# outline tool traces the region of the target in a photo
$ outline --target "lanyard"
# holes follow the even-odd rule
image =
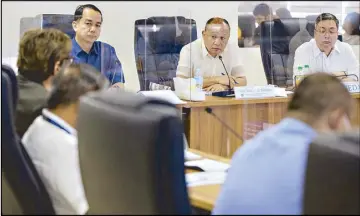
[[[53,125],[57,127],[62,130],[71,135],[71,132],[70,131],[66,129],[58,123],[48,117],[43,114],[42,115],[43,119]]]

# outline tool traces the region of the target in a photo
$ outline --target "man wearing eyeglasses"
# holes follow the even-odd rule
[[[203,87],[205,91],[222,91],[235,86],[241,86],[246,85],[246,79],[242,65],[241,59],[239,58],[236,45],[227,46],[230,35],[230,26],[227,20],[217,17],[208,20],[202,33],[202,37],[184,46],[181,51],[177,69],[177,77],[186,78],[194,77],[196,69],[200,69],[200,74],[204,77]],[[230,78],[230,87],[229,84],[229,80],[227,72]]]
[[[358,80],[359,74],[359,62],[349,44],[342,42],[338,40],[338,33],[339,21],[333,14],[327,13],[323,13],[318,16],[315,22],[315,26],[314,39],[299,46],[295,52],[293,71],[297,71],[299,66],[304,67],[305,65],[309,65],[309,69],[308,73],[323,72],[330,73],[344,80]]]
[[[76,34],[72,41],[73,45],[72,56],[75,63],[86,63],[93,66],[106,76],[113,87],[118,87],[123,88],[125,81],[122,66],[116,54],[114,47],[104,42],[96,41],[100,36],[103,19],[101,11],[95,6],[91,4],[79,5],[74,14],[74,20],[72,24],[74,30]]]

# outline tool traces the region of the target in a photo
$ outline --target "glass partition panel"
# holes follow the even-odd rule
[[[179,10],[178,15],[170,16],[149,16],[136,21],[135,26],[135,54],[141,90],[160,90],[162,89],[175,90],[174,80],[172,79],[176,77],[180,55],[180,51],[187,45],[196,39],[197,35],[196,28],[196,22],[191,18],[191,14],[185,10]],[[182,62],[189,64],[184,58]]]

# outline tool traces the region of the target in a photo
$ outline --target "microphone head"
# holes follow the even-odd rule
[[[205,111],[210,114],[212,113],[212,108],[208,107],[207,108],[206,106]]]
[[[220,54],[219,59],[222,60],[222,56]]]

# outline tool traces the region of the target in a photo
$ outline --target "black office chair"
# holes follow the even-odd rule
[[[252,15],[238,15],[238,26],[240,29],[242,38],[238,39],[238,46],[241,47],[245,47],[244,39],[247,38],[253,38],[255,30],[255,17]]]
[[[292,81],[292,74],[289,74],[287,70],[288,66],[289,49],[289,43],[291,39],[296,33],[300,31],[300,25],[299,23],[302,18],[290,18],[288,19],[277,20],[271,21],[266,21],[261,24],[261,42],[260,47],[262,60],[268,84],[272,84],[280,86],[284,86],[288,84],[290,79]]]
[[[13,70],[9,67],[2,65],[1,82],[1,100],[2,114],[1,112],[2,125],[1,130],[2,172],[6,180],[9,187],[21,208],[21,211],[25,214],[47,214],[54,215],[55,213],[49,196],[33,164],[24,147],[21,143],[18,136],[15,131],[14,122],[14,112],[16,107],[17,95],[17,84],[13,77],[15,74]],[[2,197],[2,199],[7,199],[7,197]]]
[[[70,14],[40,14],[34,17],[25,17],[21,18],[20,23],[20,37],[25,32],[30,29],[35,28],[39,28],[43,29],[48,28],[53,28],[58,29],[69,35],[70,38],[73,38],[75,36],[75,32],[73,29],[72,24],[73,18],[74,16]]]
[[[176,75],[176,71],[180,52],[183,46],[197,39],[196,20],[179,17],[152,17],[135,21],[134,48],[135,57],[141,90],[154,90],[152,87],[153,83],[165,86],[174,90],[174,86],[173,79]]]
[[[150,215],[165,214],[190,214],[190,207],[185,179],[183,137],[183,128],[178,111],[174,105],[165,102],[135,94],[124,92],[120,94],[110,91],[89,94],[81,98],[78,119],[78,131],[80,167],[86,196],[89,204],[89,214],[146,214]]]
[[[315,215],[319,214],[326,215],[360,215],[360,139],[360,134],[358,130],[354,132],[340,135],[332,134],[326,134],[313,141],[309,149],[305,181],[304,194],[304,202],[303,215]]]

